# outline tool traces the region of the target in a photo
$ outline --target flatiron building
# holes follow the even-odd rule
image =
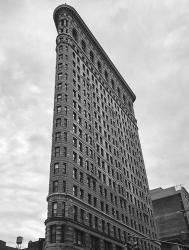
[[[153,215],[148,183],[138,133],[138,129],[133,107],[135,95],[79,15],[73,7],[64,4],[57,7],[54,12],[54,19],[58,35],[56,39],[56,65],[52,146],[50,170],[49,193],[47,198],[48,206],[48,216],[46,222],[46,238],[45,249],[53,249],[72,250],[76,249],[97,250],[123,250],[125,244],[133,239],[140,249],[147,250],[156,250],[160,248],[154,240],[158,238]]]

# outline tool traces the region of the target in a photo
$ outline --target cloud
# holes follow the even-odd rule
[[[74,6],[136,94],[135,108],[150,187],[166,186],[182,184],[189,189],[188,180],[189,176],[188,165],[189,159],[187,150],[189,133],[188,102],[188,90],[189,36],[188,31],[189,27],[189,0],[166,0],[117,1],[103,0],[99,1],[85,0],[81,1],[69,0],[68,3]],[[0,49],[0,152],[1,197],[0,216],[0,231],[1,239],[7,241],[8,245],[15,246],[15,239],[19,234],[24,236],[24,243],[25,247],[28,241],[43,237],[45,229],[44,225],[47,209],[46,198],[48,191],[49,170],[51,147],[52,120],[54,88],[55,50],[56,31],[52,17],[53,11],[57,5],[62,4],[60,0],[18,1],[9,0],[0,2],[0,26],[1,30]]]

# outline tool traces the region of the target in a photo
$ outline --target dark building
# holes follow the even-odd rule
[[[160,247],[154,242],[143,239],[149,237],[155,240],[157,236],[147,178],[138,133],[138,129],[133,107],[135,96],[130,88],[74,8],[67,5],[61,5],[54,10],[54,19],[58,34],[56,41],[56,67],[52,145],[48,202],[48,216],[46,222],[46,249],[60,249],[71,250],[75,249],[106,250],[122,250],[124,245],[132,235],[142,250],[156,250]]]
[[[24,250],[43,250],[45,239],[43,238],[39,238],[39,240],[37,241],[33,241],[35,242],[29,241],[28,243],[28,247],[23,249]],[[19,249],[17,247],[13,247],[7,246],[5,241],[0,240],[0,250],[15,250]]]
[[[159,188],[151,190],[151,194],[154,211],[156,222],[158,227],[160,240],[173,242],[178,243],[189,246],[189,195],[185,188],[180,186],[172,187],[164,189],[163,188]],[[163,249],[182,249],[170,244],[163,244]],[[181,248],[184,249],[189,249],[189,248]]]
[[[18,249],[13,247],[7,246],[5,241],[0,240],[0,250],[15,250]]]
[[[39,238],[39,240],[37,241],[29,241],[28,244],[28,248],[24,249],[27,250],[43,250],[44,248],[45,239],[43,238]]]

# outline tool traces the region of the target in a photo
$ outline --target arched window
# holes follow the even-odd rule
[[[119,98],[120,96],[120,88],[118,86],[117,91]]]
[[[78,41],[78,34],[76,29],[73,29],[72,31],[72,35],[75,41]]]
[[[82,50],[85,52],[86,50],[86,44],[84,40],[82,40],[81,43]]]
[[[108,81],[108,74],[106,70],[105,69],[105,73],[104,73],[106,81]]]
[[[100,61],[98,61],[97,64],[98,69],[101,74],[102,69]]]
[[[93,63],[94,61],[94,55],[92,51],[90,51],[90,59]]]
[[[115,84],[113,79],[111,79],[111,85],[114,90],[115,90]]]

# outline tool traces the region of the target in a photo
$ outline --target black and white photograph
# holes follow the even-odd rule
[[[69,0],[65,1],[55,0],[0,0],[0,189],[1,193],[0,212],[0,250],[189,250],[189,86],[189,0]]]

